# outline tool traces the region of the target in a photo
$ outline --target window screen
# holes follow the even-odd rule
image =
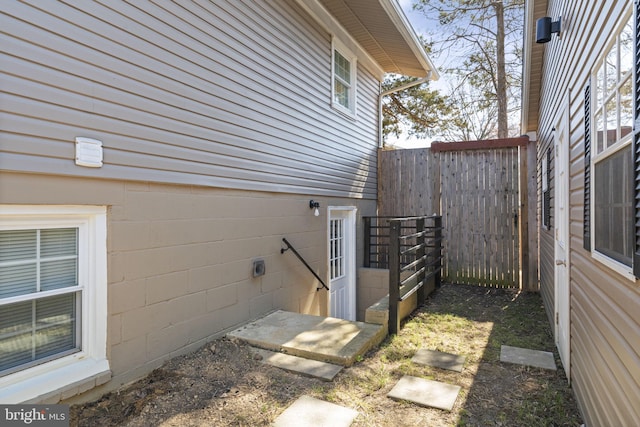
[[[626,265],[631,265],[633,248],[633,236],[630,231],[633,227],[633,191],[631,178],[632,168],[632,156],[631,146],[626,146],[625,148],[601,161],[595,164],[595,183],[596,187],[595,198],[595,248],[600,252]]]
[[[74,352],[79,348],[79,316],[80,292],[78,288],[78,228],[56,228],[52,229],[0,230],[0,375]]]

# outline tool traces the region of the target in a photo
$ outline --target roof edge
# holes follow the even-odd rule
[[[424,70],[431,73],[430,79],[435,81],[439,79],[440,75],[436,67],[428,56],[413,27],[404,13],[397,0],[379,0],[380,4],[386,12],[413,52],[416,57],[423,66]]]
[[[529,95],[531,75],[530,76],[531,66],[531,49],[530,47],[533,40],[533,34],[529,31],[533,16],[533,1],[525,1],[524,25],[523,40],[523,55],[522,76],[521,99],[521,133],[526,133],[530,130],[528,129],[529,107]]]
[[[338,21],[320,4],[318,0],[295,0],[297,4],[303,8],[326,32],[333,36],[337,36],[349,49],[358,55],[359,62],[363,64],[382,81],[385,73],[381,66],[369,54],[366,50],[362,48],[346,29],[342,27]]]
[[[538,16],[543,16],[548,6],[548,0],[526,0],[525,5],[524,21],[522,78],[521,101],[521,133],[525,134],[532,131],[537,131],[539,116],[539,111],[532,111],[532,108],[539,108],[538,101],[535,97],[539,97],[542,83],[541,79],[532,80],[532,73],[538,74],[541,73],[544,67],[544,60],[545,50],[544,45],[535,43],[535,26],[536,10],[538,10]]]

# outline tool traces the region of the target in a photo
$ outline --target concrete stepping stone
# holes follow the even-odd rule
[[[304,395],[299,398],[277,418],[273,424],[274,427],[349,427],[358,415],[357,411],[328,402],[317,399],[306,395]]]
[[[549,352],[520,348],[503,345],[502,344],[501,349],[500,361],[503,362],[523,365],[552,370],[557,370],[553,353]]]
[[[262,349],[254,348],[251,350],[262,357],[262,362],[288,371],[308,376],[319,378],[326,381],[331,381],[344,367],[332,364],[303,358],[282,353],[278,353]]]
[[[425,349],[419,349],[411,360],[416,364],[437,367],[437,368],[450,370],[458,372],[462,372],[464,363],[466,359],[466,357],[448,353]]]
[[[411,376],[403,376],[388,394],[387,396],[395,400],[404,400],[412,402],[422,406],[436,408],[451,411],[456,400],[461,387],[439,382]]]

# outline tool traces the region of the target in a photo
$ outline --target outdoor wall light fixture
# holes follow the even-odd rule
[[[320,213],[319,212],[320,203],[313,200],[310,200],[309,205],[310,209],[315,209],[314,214],[314,216],[318,217]]]
[[[537,20],[536,27],[536,43],[546,43],[550,41],[553,33],[560,35],[561,27],[561,17],[559,17],[557,21],[552,22],[551,17],[542,17]]]

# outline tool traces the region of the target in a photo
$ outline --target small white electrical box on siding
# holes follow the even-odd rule
[[[76,153],[75,164],[81,166],[98,168],[103,166],[103,157],[102,142],[95,139],[84,137],[75,137],[76,147]]]

